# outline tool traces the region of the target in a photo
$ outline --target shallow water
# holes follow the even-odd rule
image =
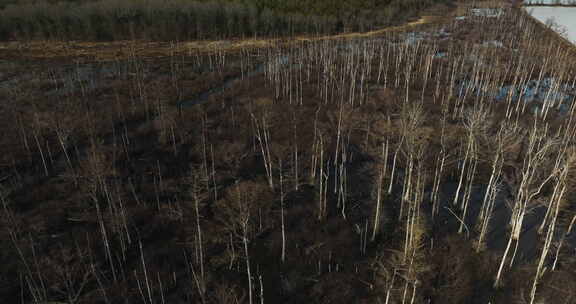
[[[552,20],[559,25],[560,25],[563,30],[565,30],[567,36],[566,38],[572,42],[576,44],[576,7],[529,7],[525,8],[531,13],[531,15],[545,24],[548,20]]]

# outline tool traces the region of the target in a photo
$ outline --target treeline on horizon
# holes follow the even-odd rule
[[[254,37],[280,37],[301,34],[324,34],[354,31],[366,31],[379,27],[397,24],[417,15],[421,10],[433,4],[451,2],[452,0],[267,0],[154,0],[132,1],[105,0],[83,1],[22,1],[0,0],[0,40],[32,40],[36,39],[100,41],[133,39],[166,40],[220,39]]]
[[[527,0],[523,1],[523,6],[575,6],[576,4],[576,0],[555,0],[551,1],[539,0]]]

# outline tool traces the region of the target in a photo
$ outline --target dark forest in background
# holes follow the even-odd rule
[[[81,1],[26,1],[0,0],[0,40],[22,40],[43,39],[72,40],[114,40],[137,39],[167,40],[218,39],[257,37],[288,36],[299,34],[326,34],[347,31],[364,31],[403,22],[416,16],[422,9],[434,4],[453,2],[449,0],[286,0],[210,0],[200,1],[172,0],[121,1],[113,0]]]

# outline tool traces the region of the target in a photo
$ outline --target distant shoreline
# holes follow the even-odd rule
[[[532,21],[543,29],[548,32],[555,37],[564,44],[571,50],[576,54],[576,42],[573,42],[559,34],[559,33],[553,30],[540,20],[528,13],[528,12],[525,8],[527,7],[525,6],[519,9],[528,16],[529,16]],[[572,6],[572,7],[576,7],[576,6]],[[542,7],[541,5],[538,6]]]
[[[525,7],[576,7],[576,4],[523,4],[520,6]]]

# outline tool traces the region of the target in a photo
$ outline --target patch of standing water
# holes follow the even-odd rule
[[[403,42],[407,44],[415,44],[426,39],[430,38],[434,38],[440,40],[450,39],[451,33],[445,30],[447,29],[443,28],[439,29],[440,30],[429,32],[409,32],[404,35],[404,40]]]
[[[419,32],[411,32],[406,34],[405,43],[410,44],[414,44],[425,39],[426,37],[427,36],[423,33]]]
[[[575,87],[568,84],[560,84],[553,78],[544,78],[540,80],[531,80],[522,85],[509,85],[493,88],[488,87],[477,84],[469,80],[465,80],[461,81],[456,88],[456,95],[461,98],[467,96],[481,96],[493,98],[498,101],[510,100],[514,102],[522,102],[529,103],[544,102],[551,103],[557,107],[560,112],[566,112],[576,97]]]
[[[443,58],[447,57],[448,53],[447,55],[447,52],[437,52],[434,56],[434,58]]]
[[[474,8],[469,11],[470,16],[473,17],[498,18],[501,17],[504,13],[502,9],[498,8]],[[466,20],[469,17],[467,16],[458,16],[454,19],[458,21]]]
[[[476,8],[470,10],[471,15],[476,17],[497,18],[501,17],[504,13],[502,9],[498,8]]]
[[[482,43],[482,46],[487,47],[493,47],[500,48],[504,47],[504,44],[500,41],[494,40],[490,40],[492,41],[486,41]]]

